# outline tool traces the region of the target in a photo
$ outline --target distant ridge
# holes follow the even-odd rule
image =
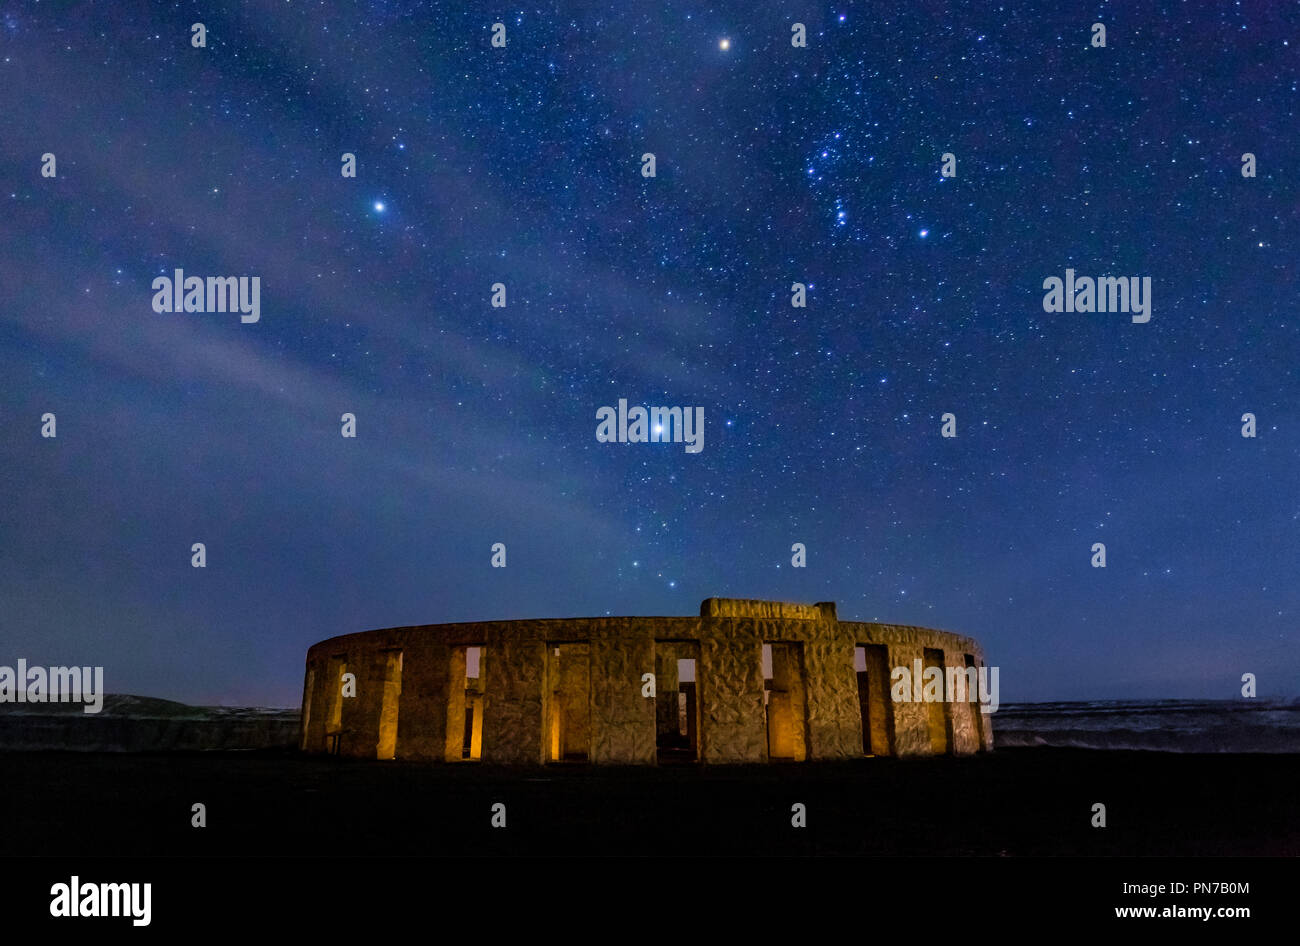
[[[82,703],[0,703],[0,751],[152,752],[165,751],[214,751],[293,750],[298,747],[299,715],[298,709],[194,706],[174,701],[131,694],[107,694],[100,713],[87,714]]]
[[[1300,698],[1207,700],[1179,699],[1151,700],[1109,700],[1003,704],[997,715],[996,744],[999,749],[1042,747],[1188,753],[1300,753]]]
[[[14,714],[47,716],[71,713],[98,716],[160,719],[177,718],[210,718],[214,716],[291,714],[296,718],[299,711],[295,709],[250,707],[198,706],[160,698],[129,694],[106,694],[99,714],[85,714],[83,703],[0,703],[0,714]]]

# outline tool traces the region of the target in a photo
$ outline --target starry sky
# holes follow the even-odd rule
[[[840,618],[918,624],[974,635],[1001,672],[1001,700],[1239,696],[1241,673],[1257,673],[1261,697],[1300,693],[1300,371],[1298,143],[1300,12],[1293,4],[1209,2],[738,3],[251,3],[9,3],[0,19],[0,491],[0,663],[104,665],[107,689],[202,703],[298,705],[307,646],[330,636],[374,627],[501,618],[694,614],[708,595],[838,602]],[[151,280],[173,272],[261,277],[261,321],[220,313],[154,313]],[[705,448],[596,442],[596,410],[628,404],[704,407]],[[1044,313],[1043,279],[1077,274],[1151,276],[1152,321],[1111,313]],[[791,283],[808,284],[807,308],[790,307]],[[807,25],[808,49],[790,47],[793,21]],[[357,439],[340,437],[341,413],[357,415]],[[492,543],[507,544],[507,568],[490,568]],[[206,543],[207,568],[191,568],[191,543]],[[57,439],[39,436],[44,412],[57,414]],[[957,415],[957,438],[940,438],[942,413]],[[939,176],[942,153],[957,155],[957,178]],[[1090,47],[1092,23],[1107,25],[1107,48]],[[1090,566],[1092,543],[1107,544],[1107,568]],[[190,46],[191,23],[206,24],[207,48]],[[807,568],[791,568],[792,543],[807,545]],[[356,179],[340,176],[342,153],[357,155]],[[494,282],[507,284],[507,307],[489,306]],[[496,21],[507,24],[506,49],[489,45]],[[1245,411],[1257,415],[1257,438],[1240,436]],[[57,178],[40,177],[45,152],[57,155]],[[657,177],[641,177],[642,153],[656,154]],[[1259,161],[1255,180],[1239,173],[1246,151]]]

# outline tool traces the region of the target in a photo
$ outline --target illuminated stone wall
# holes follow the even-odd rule
[[[695,693],[699,708],[698,759],[706,763],[761,763],[769,760],[768,724],[764,701],[763,644],[785,643],[785,652],[799,655],[797,751],[808,761],[863,757],[862,725],[853,649],[862,645],[884,645],[889,667],[911,666],[929,650],[941,652],[944,666],[983,665],[983,652],[971,638],[918,627],[838,621],[834,603],[808,604],[707,598],[698,617],[620,617],[483,622],[384,629],[337,637],[312,646],[306,660],[313,691],[304,695],[304,750],[375,759],[395,741],[396,759],[453,761],[465,713],[451,694],[465,685],[465,662],[457,647],[482,647],[482,762],[539,765],[551,758],[556,645],[586,643],[588,648],[589,712],[572,731],[584,732],[591,763],[656,764],[656,700],[643,697],[643,675],[655,672],[656,642],[690,642],[698,654]],[[895,755],[927,755],[935,750],[927,704],[889,701],[885,704]],[[949,750],[959,755],[992,748],[991,715],[977,725],[978,704],[944,704]],[[339,723],[333,725],[329,710],[340,684],[332,675],[341,665],[356,676],[356,696],[344,699]],[[676,701],[674,679],[657,697]],[[576,712],[571,695],[564,696],[562,712]]]

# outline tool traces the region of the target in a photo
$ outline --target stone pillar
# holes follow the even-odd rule
[[[543,714],[546,659],[546,642],[541,640],[519,640],[499,631],[489,633],[487,645],[483,749],[483,761],[513,764],[537,764],[545,761],[543,738]]]
[[[591,760],[596,763],[655,763],[655,701],[641,696],[643,673],[652,671],[655,660],[654,641],[648,633],[632,636],[624,626],[617,626],[615,632],[593,637],[591,641]]]
[[[706,619],[702,621],[698,674],[701,709],[701,758],[706,763],[761,762],[767,759],[761,652],[762,644],[756,620],[750,619]]]

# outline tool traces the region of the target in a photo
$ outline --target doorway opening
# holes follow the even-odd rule
[[[698,643],[685,641],[656,641],[655,664],[656,698],[656,739],[657,759],[659,763],[694,763],[700,760],[699,726],[700,712],[698,696]]]
[[[968,691],[971,690],[971,682],[975,682],[973,692],[968,692],[967,704],[972,715],[972,728],[975,738],[975,752],[984,752],[984,725],[978,689],[978,670],[974,656],[967,653],[964,658],[968,681],[967,685]]]
[[[314,690],[315,670],[310,668],[307,673],[304,691],[301,720],[301,731],[299,748],[304,751],[307,747],[307,740],[311,717],[311,711],[315,696]]]
[[[448,698],[446,740],[444,755],[445,761],[481,761],[482,752],[484,709],[484,648],[480,645],[464,645],[452,648],[449,658]]]
[[[585,642],[570,642],[548,645],[549,740],[548,759],[553,762],[587,762],[590,754],[590,684],[589,645]]]
[[[384,663],[383,686],[377,749],[377,759],[392,760],[396,754],[401,684],[402,662],[402,651],[398,650],[382,651]]]
[[[336,755],[340,753],[342,740],[343,678],[347,671],[347,655],[334,655],[329,658],[326,682],[327,707],[324,738],[326,751]]]
[[[764,678],[764,698],[766,711],[769,761],[804,761],[806,757],[805,708],[805,693],[801,644],[790,642],[770,642],[762,645],[762,666]]]
[[[889,673],[886,646],[866,644],[855,647],[855,665],[862,730],[863,752],[869,756],[887,756],[893,754],[893,722],[889,694]]]
[[[951,751],[952,741],[951,709],[946,697],[946,680],[944,666],[944,654],[942,650],[926,648],[924,652],[924,663],[923,680],[932,679],[931,668],[938,669],[940,684],[940,700],[927,702],[927,719],[931,749],[934,754],[945,754]]]

